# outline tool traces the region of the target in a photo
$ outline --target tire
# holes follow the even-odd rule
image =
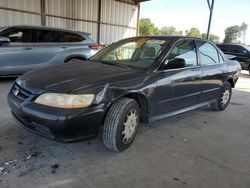
[[[128,98],[121,98],[112,105],[109,110],[104,121],[103,138],[104,145],[110,149],[117,152],[120,152],[128,148],[132,143],[135,137],[139,123],[140,117],[139,108],[138,104],[135,100]]]
[[[212,103],[211,104],[211,108],[216,111],[222,111],[226,109],[230,102],[231,97],[232,93],[232,87],[230,83],[226,81],[223,85],[219,94],[216,100],[216,102]]]

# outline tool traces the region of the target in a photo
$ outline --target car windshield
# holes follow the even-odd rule
[[[90,60],[104,62],[102,63],[107,63],[116,65],[127,66],[134,68],[138,68],[143,69],[147,68],[155,62],[155,61],[161,54],[164,50],[167,45],[170,41],[167,39],[162,39],[142,38],[135,38],[133,39],[123,40],[116,43],[106,48],[90,58]]]

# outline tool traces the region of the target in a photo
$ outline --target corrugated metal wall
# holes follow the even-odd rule
[[[91,33],[92,38],[96,41],[97,39],[97,23],[93,23],[81,21],[67,19],[59,18],[54,17],[46,16],[46,25],[52,27],[61,28],[74,29],[72,30],[82,31],[86,32]]]
[[[97,32],[98,10],[98,0],[46,0],[45,4],[46,6],[46,15],[50,15],[51,16],[46,16],[46,25],[52,27],[66,28],[76,30],[87,32],[91,34],[94,40],[97,40]],[[54,17],[57,16],[59,17]]]
[[[135,36],[137,32],[138,6],[131,4],[135,3],[131,0],[130,4],[112,0],[101,0],[101,13],[99,18],[99,0],[0,0],[0,27],[20,24],[35,25],[42,25],[41,17],[43,16],[45,21],[46,26],[61,28],[65,28],[87,32],[92,34],[92,36],[96,41],[98,38],[98,31],[100,28],[100,34],[99,39],[101,44],[108,44],[126,37]],[[44,7],[42,5],[42,1],[44,1]],[[44,13],[40,11],[44,9]]]
[[[102,21],[101,28],[101,34],[100,39],[101,43],[108,43],[116,41],[122,38],[130,37],[131,36],[135,36],[137,32],[137,22],[138,8],[137,6],[124,3],[111,0],[102,0],[101,23]]]
[[[40,4],[41,6],[40,0],[0,0],[0,6],[2,7],[16,9],[20,10],[29,11],[33,12],[40,13],[41,9]]]
[[[41,16],[39,15],[41,11],[40,0],[0,0],[0,7],[4,8],[8,8],[6,10],[2,9],[0,9],[0,27],[7,26],[24,24],[35,25],[41,25]],[[21,10],[22,11],[13,11],[12,9],[17,10]],[[30,13],[25,12],[28,11]],[[23,11],[24,11],[24,12],[20,12]]]

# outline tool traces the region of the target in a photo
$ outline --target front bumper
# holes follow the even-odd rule
[[[99,128],[102,123],[104,115],[104,107],[101,105],[95,107],[83,109],[62,109],[45,106],[37,104],[29,100],[22,101],[15,96],[11,91],[8,95],[8,102],[12,112],[13,116],[21,126],[29,131],[48,138],[64,142],[68,142],[73,141],[91,138],[95,137],[98,133]]]

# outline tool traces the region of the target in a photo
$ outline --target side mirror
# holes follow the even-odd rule
[[[181,58],[173,58],[175,59],[171,59],[165,63],[163,67],[162,67],[164,70],[169,69],[173,69],[184,68],[186,66],[186,62],[185,59]]]
[[[7,37],[0,37],[0,46],[6,46],[10,44],[10,39]]]

